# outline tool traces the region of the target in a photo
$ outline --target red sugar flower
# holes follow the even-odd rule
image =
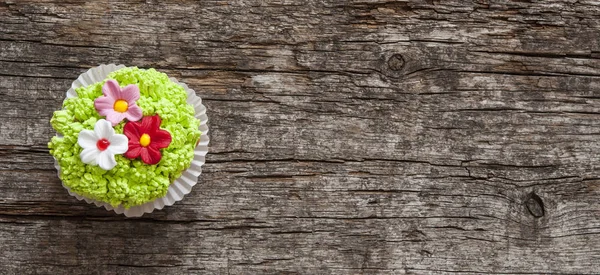
[[[127,122],[124,127],[123,133],[129,140],[128,145],[128,149],[124,156],[131,159],[137,158],[141,156],[143,162],[150,165],[157,164],[161,159],[161,154],[159,149],[168,147],[172,140],[169,132],[165,130],[160,130],[161,118],[157,115],[152,116],[146,116],[142,118],[141,122]]]

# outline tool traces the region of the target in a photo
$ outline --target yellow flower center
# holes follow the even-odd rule
[[[120,99],[116,101],[115,102],[113,107],[115,111],[123,113],[127,111],[128,109],[128,105],[127,101]]]
[[[140,145],[144,147],[145,147],[149,145],[151,141],[150,136],[147,134],[143,134],[140,138]]]

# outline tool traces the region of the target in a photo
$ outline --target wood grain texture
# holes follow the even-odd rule
[[[278,0],[260,1],[94,1],[0,0],[0,269],[2,274],[538,274],[600,274],[600,2],[591,0],[503,1]],[[208,109],[211,145],[200,183],[182,203],[137,219],[129,219],[75,200],[61,186],[45,144],[54,133],[48,122],[54,110],[59,109],[66,90],[77,76],[90,67],[108,63],[154,67],[189,84],[202,97]]]

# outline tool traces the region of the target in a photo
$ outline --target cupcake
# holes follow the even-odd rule
[[[127,216],[140,216],[180,200],[187,194],[196,183],[207,151],[208,141],[205,108],[193,90],[162,73],[155,70],[111,65],[101,65],[83,74],[74,82],[63,103],[61,110],[55,111],[50,122],[58,134],[52,138],[48,145],[64,187],[75,197]]]

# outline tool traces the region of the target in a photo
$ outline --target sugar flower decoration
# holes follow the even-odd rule
[[[133,159],[140,157],[144,163],[151,165],[157,164],[161,159],[161,154],[159,149],[168,147],[172,139],[170,134],[168,131],[160,129],[161,119],[157,114],[153,116],[147,116],[142,118],[141,122],[129,122],[125,124],[123,131],[124,134],[129,138],[128,149],[124,156],[128,158]]]
[[[100,118],[96,123],[93,130],[82,130],[78,136],[78,144],[84,149],[80,155],[82,162],[91,165],[98,165],[105,170],[109,170],[115,167],[116,163],[114,154],[122,154],[126,152],[128,148],[128,141],[126,136],[121,134],[115,134],[110,122]]]
[[[110,121],[113,127],[114,126],[121,122],[125,118],[130,121],[137,121],[142,118],[142,111],[140,107],[136,105],[136,101],[140,98],[140,92],[138,86],[131,84],[121,88],[116,80],[107,80],[102,88],[103,96],[98,98],[93,102],[96,109],[101,116],[106,116],[106,120]]]

